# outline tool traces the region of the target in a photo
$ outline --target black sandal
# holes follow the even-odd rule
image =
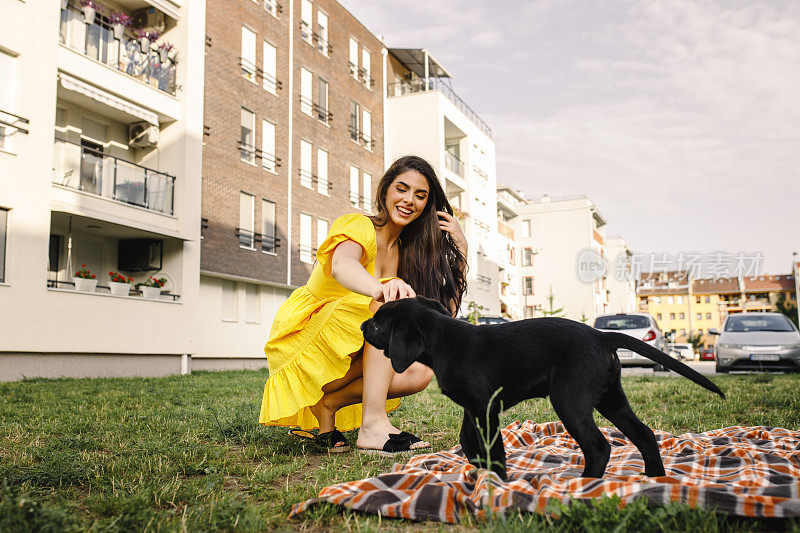
[[[314,443],[325,449],[330,453],[342,453],[350,451],[350,447],[342,433],[336,429],[331,431],[315,435],[308,431],[297,428],[289,430],[290,434],[303,439],[310,440]],[[340,442],[345,442],[341,445],[335,445]]]
[[[411,448],[411,445],[423,440],[408,432],[404,431],[396,434],[389,434],[389,438],[384,444],[382,449],[359,448],[359,451],[369,454],[374,454],[384,456],[392,456],[398,454],[424,449],[431,446],[416,448]]]

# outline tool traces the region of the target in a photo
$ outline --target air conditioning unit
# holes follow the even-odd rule
[[[147,122],[137,122],[139,123],[134,123],[129,126],[129,145],[135,147],[147,147],[155,145],[158,143],[159,135],[159,130],[158,126]]]
[[[148,7],[137,11],[132,14],[132,27],[139,29],[154,29],[163,32],[165,28],[165,17],[164,13],[152,7]]]

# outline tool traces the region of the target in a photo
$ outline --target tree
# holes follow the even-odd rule
[[[692,346],[695,352],[704,346],[703,337],[702,333],[697,332],[697,333],[690,335],[687,340]]]
[[[470,301],[467,306],[467,308],[469,311],[467,316],[469,321],[473,324],[478,325],[479,323],[479,318],[483,316],[482,311],[486,310],[484,306],[480,305],[473,301]]]
[[[563,307],[554,308],[554,296],[552,288],[551,284],[549,290],[549,294],[547,298],[549,310],[542,310],[542,315],[546,317],[563,317]]]
[[[785,292],[780,294],[776,302],[776,307],[777,311],[783,314],[789,318],[797,327],[798,325],[798,321],[797,306],[786,300]]]

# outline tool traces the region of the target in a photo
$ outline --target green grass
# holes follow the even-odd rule
[[[338,455],[317,454],[281,428],[265,428],[256,423],[266,372],[242,371],[148,379],[46,380],[0,383],[0,531],[194,531],[291,529],[296,530],[457,530],[528,531],[687,530],[691,531],[754,530],[777,527],[798,530],[797,522],[767,522],[731,518],[678,505],[648,509],[642,502],[619,510],[613,501],[598,502],[594,509],[578,504],[550,516],[519,514],[478,523],[469,518],[460,526],[381,519],[328,505],[315,507],[301,519],[289,521],[285,517],[294,503],[316,496],[323,486],[371,476],[388,470],[395,460],[351,453]],[[800,376],[739,375],[714,378],[729,396],[726,402],[682,378],[624,377],[624,385],[635,411],[651,427],[674,433],[697,432],[733,425],[800,427]],[[391,415],[397,426],[424,436],[438,450],[456,445],[462,411],[433,387],[409,399]],[[530,400],[502,415],[502,425],[527,418],[540,423],[556,419],[547,400]]]

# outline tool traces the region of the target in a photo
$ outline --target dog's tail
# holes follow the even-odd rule
[[[678,360],[640,340],[625,334],[614,332],[604,332],[605,336],[609,339],[614,350],[618,348],[626,348],[658,363],[670,369],[725,399],[725,394],[708,378]]]

